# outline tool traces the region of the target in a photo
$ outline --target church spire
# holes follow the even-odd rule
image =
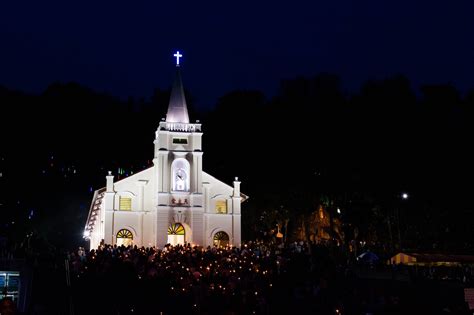
[[[167,113],[166,118],[166,122],[181,123],[189,123],[189,118],[188,113],[181,76],[180,72],[179,59],[182,55],[177,51],[174,55],[176,58],[176,75],[174,83],[171,92],[169,104]]]

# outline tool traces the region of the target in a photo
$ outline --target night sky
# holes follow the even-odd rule
[[[368,79],[377,79],[400,73],[406,75],[416,89],[420,84],[453,83],[462,93],[474,86],[473,1],[366,1],[340,0],[336,1],[240,1],[236,2],[208,1],[176,1],[122,2],[84,1],[72,3],[61,1],[3,1],[0,5],[0,85],[29,92],[40,93],[54,81],[75,81],[91,88],[125,98],[129,96],[149,98],[156,87],[168,89],[173,79],[173,53],[178,49],[185,55],[182,61],[184,84],[195,98],[197,106],[212,107],[218,98],[228,91],[238,89],[259,89],[271,97],[278,88],[280,80],[328,72],[340,75],[346,92],[356,91]]]

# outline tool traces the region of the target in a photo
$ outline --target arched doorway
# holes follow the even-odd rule
[[[120,245],[129,246],[133,245],[133,236],[132,232],[126,229],[122,229],[120,230],[119,230],[116,236],[116,242],[117,246],[122,246]]]
[[[168,231],[168,243],[174,246],[180,244],[185,244],[185,230],[183,225],[179,223],[174,223],[169,226]]]
[[[229,235],[226,233],[222,231],[216,232],[213,238],[213,243],[215,246],[222,247],[229,245]]]

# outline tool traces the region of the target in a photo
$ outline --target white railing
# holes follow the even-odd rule
[[[97,218],[99,213],[101,203],[102,203],[104,197],[104,193],[107,189],[104,187],[94,192],[93,200],[91,204],[85,228],[85,232],[86,231],[92,232],[93,229]]]
[[[169,122],[163,121],[165,122],[160,122],[160,129],[163,130],[173,131],[186,132],[200,132],[201,130],[201,124],[199,123],[181,123]]]

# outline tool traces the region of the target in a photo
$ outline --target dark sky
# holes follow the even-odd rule
[[[125,98],[130,95],[150,97],[154,87],[167,88],[172,84],[174,61],[172,55],[177,48],[183,53],[182,68],[185,87],[195,96],[198,106],[212,106],[223,93],[235,89],[260,89],[270,96],[275,92],[281,79],[305,75],[309,76],[324,71],[340,74],[345,90],[354,91],[368,78],[381,78],[398,73],[408,75],[415,87],[422,83],[453,83],[462,91],[474,86],[474,0],[435,1],[415,0],[408,1],[352,0],[318,1],[56,1],[36,1],[2,1],[0,5],[0,85],[37,93],[54,81],[76,81],[92,88]]]

